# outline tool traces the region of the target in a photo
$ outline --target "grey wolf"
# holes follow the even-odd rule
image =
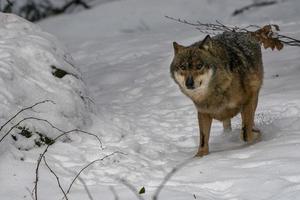
[[[253,143],[259,135],[259,130],[254,130],[254,118],[258,100],[259,92],[263,82],[263,67],[261,49],[260,45],[257,39],[250,34],[238,32],[225,32],[210,38],[209,34],[203,40],[186,47],[173,42],[174,53],[174,57],[170,67],[171,76],[178,85],[183,94],[192,100],[197,110],[200,135],[199,147],[196,156],[203,156],[209,154],[209,139],[212,120],[216,119],[223,122],[224,131],[231,130],[231,118],[241,113],[242,122],[241,139],[248,143]]]

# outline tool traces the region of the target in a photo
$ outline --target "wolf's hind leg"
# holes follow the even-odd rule
[[[223,121],[223,129],[225,133],[232,131],[231,120],[230,118]]]
[[[254,142],[260,135],[260,132],[258,131],[254,131],[253,129],[254,125],[254,121],[255,111],[257,106],[258,92],[256,92],[251,98],[249,102],[245,105],[241,113],[242,119],[242,124],[241,139],[250,144]]]
[[[255,100],[253,104],[253,107],[255,113],[257,107],[258,101],[258,92],[255,99]],[[261,133],[259,129],[255,126],[255,122],[253,122],[253,124],[252,131],[258,134],[260,134]]]

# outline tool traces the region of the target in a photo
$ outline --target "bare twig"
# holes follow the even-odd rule
[[[220,21],[216,20],[216,23],[222,27],[220,28],[224,28],[224,30],[230,31],[235,30],[226,26],[222,23]]]
[[[270,48],[274,49],[274,43],[276,47],[279,50],[283,47],[283,44],[287,45],[292,46],[300,46],[300,40],[298,40],[294,38],[283,35],[277,34],[277,37],[274,37],[274,35],[267,35],[267,33],[274,33],[271,27],[277,27],[279,32],[279,30],[278,26],[274,24],[266,25],[262,27],[260,27],[256,25],[251,25],[244,27],[233,26],[225,25],[219,21],[216,21],[216,23],[203,23],[199,21],[195,22],[197,23],[187,21],[187,20],[172,17],[168,16],[164,16],[167,18],[173,21],[189,25],[194,27],[202,33],[215,35],[226,31],[233,32],[240,32],[249,33],[255,36],[261,44],[263,44],[265,48],[272,47]],[[265,35],[268,38],[264,38]],[[269,28],[271,29],[265,29],[267,28],[265,27]],[[263,40],[266,39],[268,40]]]
[[[43,159],[46,166],[49,170],[55,177],[57,181],[57,183],[64,196],[65,199],[68,200],[67,194],[65,192],[60,183],[59,177],[57,176],[55,172],[51,169],[46,160],[45,156],[44,155]]]
[[[245,27],[232,26],[223,24],[223,23],[218,20],[216,20],[216,23],[203,23],[200,21],[196,21],[196,23],[185,20],[180,18],[176,18],[168,16],[165,16],[166,18],[171,20],[177,22],[192,26],[197,27],[195,28],[201,32],[207,33],[206,32],[206,31],[213,32],[211,33],[228,31],[237,32],[249,32],[253,31],[248,29],[252,28],[256,28],[254,29],[262,28],[256,25],[249,25]]]
[[[217,32],[232,31],[237,32],[235,31],[244,32],[248,32],[248,30],[247,29],[234,26],[230,26],[222,24],[221,22],[217,20],[216,23],[203,23],[199,21],[195,22],[197,23],[190,22],[186,20],[178,18],[171,17],[169,16],[165,16],[166,18],[171,20],[174,21],[192,26],[197,27],[195,28],[201,32],[202,32],[206,33],[207,31],[210,32],[214,33]]]
[[[23,122],[29,120],[35,120],[42,121],[47,123],[53,128],[61,132],[61,130],[55,127],[47,120],[34,117],[28,117],[24,118],[18,122],[8,130],[0,140],[0,142],[2,142],[4,138],[10,134],[12,130],[16,128]]]
[[[108,157],[112,155],[118,153],[122,153],[120,152],[115,152],[100,159],[98,159],[94,161],[80,171],[73,180],[68,189],[67,193],[65,192],[62,187],[60,183],[59,178],[53,170],[51,169],[46,160],[45,155],[49,148],[52,143],[51,144],[47,144],[46,148],[44,150],[40,155],[37,161],[37,163],[35,171],[35,183],[34,188],[31,193],[31,195],[32,199],[37,200],[38,200],[38,193],[37,189],[38,189],[39,174],[39,170],[42,159],[44,160],[46,166],[50,171],[56,178],[59,187],[64,195],[64,199],[68,200],[67,194],[68,192],[69,193],[72,186],[75,181],[79,176],[81,172],[89,166],[98,161],[103,160]],[[12,126],[11,126],[9,130],[5,132],[3,136],[1,137],[0,142],[1,142],[10,134],[12,130],[16,128],[23,122],[30,120],[40,121],[45,123],[47,124],[52,128],[56,130],[61,133],[61,134],[54,138],[53,140],[54,142],[58,140],[60,138],[68,134],[73,132],[77,132],[89,135],[95,137],[99,143],[101,151],[103,148],[102,142],[98,136],[89,132],[78,129],[68,130],[70,131],[65,131],[57,127],[50,122],[48,120],[35,117],[26,117],[20,120]],[[0,131],[8,124],[13,120],[21,113],[27,110],[32,109],[37,106],[44,103],[50,102],[54,104],[56,103],[50,100],[43,100],[45,101],[38,102],[30,106],[23,108],[14,115],[0,127]]]
[[[44,157],[49,148],[51,144],[48,144],[45,149],[40,156],[37,162],[37,164],[35,172],[35,182],[34,191],[33,189],[35,200],[38,200],[38,192],[37,192],[39,177],[39,169],[42,158]],[[84,131],[83,131],[79,129],[75,129],[67,131],[66,131],[59,135],[55,138],[54,137],[53,141],[56,141],[63,136],[70,133],[75,132],[79,132],[96,137],[99,142],[100,142],[100,148],[103,149],[101,140],[100,139],[97,135]],[[56,130],[61,130],[54,126],[52,126],[56,128]],[[67,192],[66,194],[68,194],[69,188]]]
[[[78,177],[78,179],[82,184],[83,185],[86,192],[90,200],[94,200],[94,198],[92,196],[90,191],[89,190],[87,185],[82,178]]]
[[[300,40],[294,39],[294,38],[282,35],[279,34],[278,37],[280,40],[281,41],[285,44],[292,46],[300,46]]]
[[[119,200],[119,197],[114,187],[112,186],[109,187],[109,188],[114,196],[114,200]]]
[[[109,174],[107,175],[116,181],[119,182],[128,188],[137,198],[137,199],[141,200],[145,200],[144,199],[139,193],[137,189],[130,183],[125,179],[124,178],[114,177],[113,175],[109,175]]]
[[[130,190],[134,193],[139,200],[144,200],[144,199],[140,194],[139,196],[138,192],[134,186],[129,183],[129,182],[122,178],[123,179],[119,179],[120,182]]]
[[[102,142],[98,136],[94,134],[78,129],[68,130],[70,131],[64,131],[60,129],[55,126],[50,122],[47,120],[34,117],[27,117],[21,120],[16,124],[9,129],[0,140],[0,142],[8,135],[9,135],[12,130],[17,127],[23,122],[29,120],[33,120],[42,121],[46,123],[52,127],[54,129],[62,133],[62,134],[53,139],[55,141],[61,137],[69,133],[74,132],[79,132],[92,136],[96,138],[100,145],[100,147],[103,151],[103,147]],[[50,143],[47,147],[49,147]]]
[[[30,196],[32,200],[35,200],[33,196],[32,190],[31,192],[30,190],[27,186],[26,189]]]
[[[124,153],[117,151],[115,152],[114,152],[103,157],[99,159],[97,159],[91,162],[85,166],[79,171],[70,184],[68,188],[66,193],[68,194],[70,191],[73,185],[76,180],[81,174],[82,172],[90,166],[97,162],[102,161],[107,158],[113,156],[115,154],[124,154]]]
[[[43,100],[45,101],[41,101],[34,104],[30,106],[23,108],[19,111],[13,116],[5,123],[0,127],[0,131],[10,122],[18,116],[18,115],[26,110],[32,109],[36,106],[42,104],[50,102],[50,103],[55,104],[55,102],[51,100]],[[1,139],[0,143],[2,141]]]
[[[28,120],[32,120],[41,121],[46,123],[54,129],[62,133],[62,134],[53,139],[54,141],[66,134],[68,133],[75,132],[79,132],[92,136],[96,138],[100,145],[100,148],[103,149],[103,145],[102,142],[98,136],[94,134],[78,129],[68,130],[70,131],[65,131],[56,127],[52,123],[47,120],[35,117],[27,117],[21,120],[16,124],[9,129],[0,140],[0,142],[8,135],[9,135],[11,131],[15,128],[16,128],[23,122]]]
[[[7,135],[8,136],[14,128],[17,128],[21,123],[25,121],[32,120],[41,121],[46,123],[54,129],[62,133],[52,140],[54,141],[54,142],[64,135],[74,132],[78,132],[86,134],[95,137],[98,141],[100,145],[100,149],[104,149],[102,143],[100,139],[97,135],[78,129],[68,130],[70,131],[65,131],[56,127],[52,123],[47,120],[35,117],[26,117],[21,120],[11,127],[4,135],[0,140],[1,143]],[[39,177],[39,169],[41,161],[44,157],[49,148],[52,143],[47,145],[45,149],[40,156],[37,162],[35,179],[35,185],[33,190],[31,194],[35,200],[39,199],[38,198],[37,192],[37,188]],[[50,100],[46,100],[34,104],[34,105],[24,108],[19,111],[4,124],[0,127],[0,131],[10,122],[14,119],[21,113],[26,110],[31,109],[38,105],[43,103],[50,102],[54,103],[54,102]],[[46,165],[53,174],[55,174],[47,164],[46,160],[44,159]]]
[[[152,200],[158,200],[158,197],[161,191],[165,185],[175,173],[181,169],[195,159],[193,158],[189,158],[191,159],[188,159],[181,163],[175,167],[165,176],[163,180],[159,186],[156,190],[154,196],[153,194]]]

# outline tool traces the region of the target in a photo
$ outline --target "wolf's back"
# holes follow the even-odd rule
[[[226,53],[226,60],[228,60],[230,69],[234,71],[244,71],[245,69],[249,69],[263,66],[262,65],[262,58],[261,49],[260,45],[256,39],[248,33],[234,32],[225,32],[212,38],[220,47],[224,49]]]

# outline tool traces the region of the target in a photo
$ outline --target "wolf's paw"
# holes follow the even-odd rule
[[[206,155],[208,155],[209,152],[208,149],[200,149],[202,150],[198,150],[197,154],[193,157],[202,157]]]
[[[255,128],[253,128],[251,133],[249,134],[248,132],[248,134],[244,131],[241,132],[240,136],[241,140],[244,140],[242,141],[249,143],[247,144],[252,144],[257,141],[260,140],[261,136],[261,133],[259,129]]]

